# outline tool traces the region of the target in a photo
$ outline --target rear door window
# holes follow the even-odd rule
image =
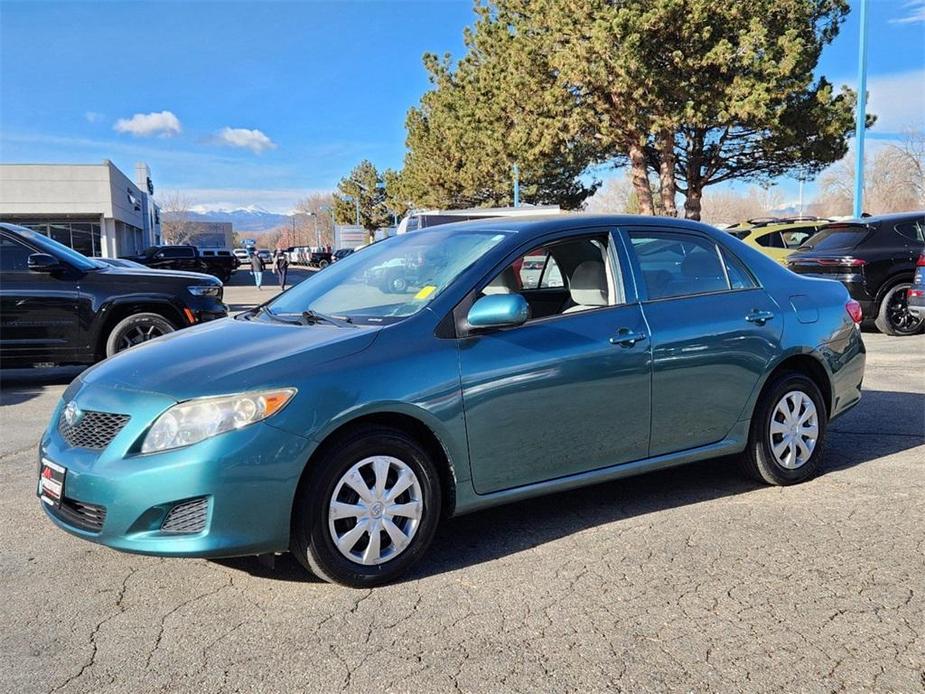
[[[759,245],[763,247],[783,249],[785,245],[782,239],[780,232],[775,231],[758,237],[756,241]]]
[[[919,243],[925,243],[925,221],[921,220],[916,220],[895,225],[895,230],[900,234],[910,239]]]
[[[636,256],[649,299],[656,299],[685,296],[723,291],[730,289],[725,268],[716,244],[705,238],[693,235],[673,232],[640,232],[629,233],[633,252]]]

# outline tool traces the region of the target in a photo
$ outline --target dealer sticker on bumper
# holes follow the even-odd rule
[[[56,507],[60,505],[63,494],[64,484],[66,473],[66,469],[43,457],[40,471],[39,490],[39,495],[43,502]]]

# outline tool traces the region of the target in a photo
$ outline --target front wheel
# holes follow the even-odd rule
[[[106,344],[106,356],[110,357],[119,352],[155,338],[175,331],[175,326],[163,316],[153,313],[137,313],[122,320],[114,326],[109,335]]]
[[[367,588],[388,583],[407,571],[424,553],[432,540],[441,512],[441,495],[437,471],[429,455],[415,440],[401,431],[370,426],[356,432],[349,438],[332,447],[317,461],[315,471],[303,480],[295,501],[292,550],[298,560],[311,572],[324,580],[358,588]]]
[[[814,476],[821,466],[827,425],[827,410],[820,390],[810,378],[798,372],[787,372],[778,376],[765,387],[752,418],[748,446],[743,456],[743,467],[750,475],[759,481],[775,485],[788,485],[802,482]]]
[[[925,325],[925,316],[917,317],[908,310],[907,291],[911,285],[908,281],[893,286],[883,298],[875,322],[876,327],[884,334],[894,336],[907,336],[919,333]]]
[[[326,268],[330,264],[328,260],[324,259],[323,259],[318,262],[318,269],[322,269]]]

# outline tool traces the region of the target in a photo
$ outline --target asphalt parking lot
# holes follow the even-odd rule
[[[73,538],[51,526],[35,496],[35,447],[54,404],[75,371],[43,370],[0,374],[0,441],[0,692],[197,691],[731,691],[923,691],[925,681],[925,337],[898,339],[867,333],[868,365],[863,403],[832,425],[823,476],[795,488],[767,488],[745,480],[732,460],[717,460],[530,501],[452,520],[443,525],[429,554],[404,582],[371,591],[350,590],[311,580],[286,556],[271,570],[253,558],[217,561],[166,559],[126,555]],[[259,295],[235,279],[228,291],[227,302],[242,307]]]

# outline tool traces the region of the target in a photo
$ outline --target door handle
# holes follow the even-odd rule
[[[634,332],[622,327],[617,333],[617,335],[613,336],[609,339],[610,343],[614,345],[618,345],[624,347],[633,347],[636,343],[647,339],[647,335],[641,332]]]
[[[745,320],[755,323],[759,325],[763,325],[768,321],[774,318],[775,314],[773,312],[755,309],[747,315],[746,314]]]

